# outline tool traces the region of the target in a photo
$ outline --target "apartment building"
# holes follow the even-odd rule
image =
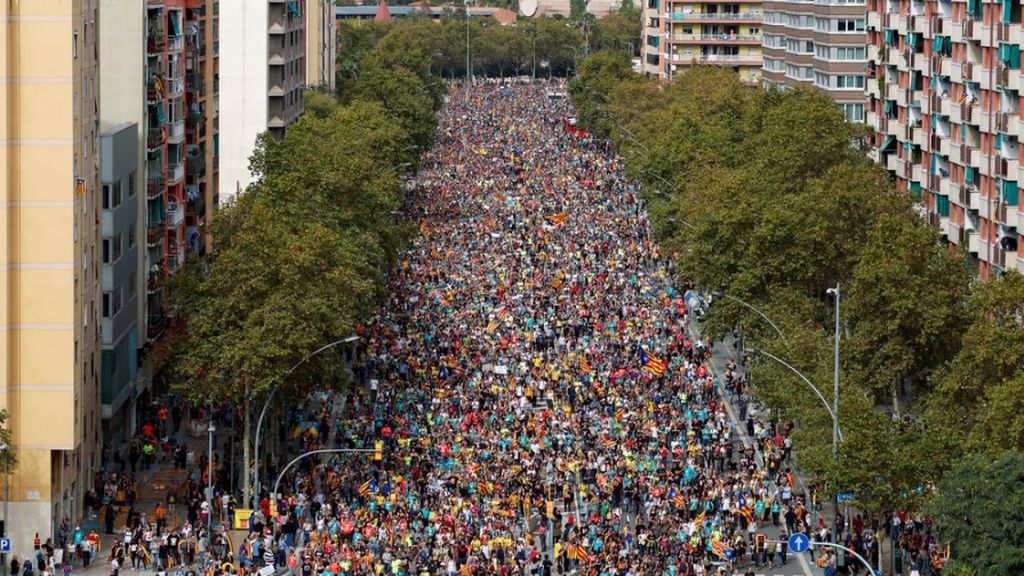
[[[221,152],[220,200],[226,201],[245,189],[253,179],[247,166],[258,136],[267,131],[275,138],[282,138],[289,125],[297,121],[303,111],[303,91],[306,84],[306,20],[303,11],[319,5],[314,1],[288,0],[220,0],[220,35],[222,74],[219,148]],[[324,11],[333,26],[334,12]]]
[[[963,249],[981,277],[990,277],[1011,269],[1024,270],[1019,250],[1019,235],[1024,223],[1019,200],[1018,184],[1021,171],[1019,140],[1022,132],[1021,97],[1021,4],[1007,0],[1002,2],[927,0],[868,0],[867,24],[868,38],[867,124],[874,129],[872,156],[894,174],[899,187],[918,201],[920,210],[949,243]]]
[[[336,6],[334,0],[307,0],[306,21],[306,85],[328,88],[333,92],[336,86],[336,53],[337,49],[336,20]]]
[[[647,0],[643,13],[643,42],[642,69],[647,75],[669,80],[693,64],[713,65],[731,68],[736,71],[742,81],[757,85],[761,82],[763,6],[759,0],[737,3],[706,0]]]
[[[6,479],[8,493],[6,530],[12,539],[13,553],[23,557],[32,552],[33,536],[53,537],[63,517],[76,522],[93,471],[99,467],[100,395],[100,324],[97,320],[100,288],[99,219],[99,169],[100,137],[97,127],[100,94],[98,51],[98,0],[0,2],[0,171],[0,209],[5,227],[4,242],[0,243],[0,281],[4,295],[0,309],[0,407],[8,410],[12,441],[19,463]]]
[[[864,122],[864,90],[867,61],[866,50],[866,6],[864,0],[765,0],[764,5],[763,61],[762,78],[764,86],[795,87],[813,87],[825,92],[834,99],[848,121]]]

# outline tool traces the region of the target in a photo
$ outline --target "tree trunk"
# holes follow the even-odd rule
[[[894,414],[897,420],[901,418],[899,397],[901,384],[897,383],[897,385],[893,390],[892,398]]]
[[[247,503],[249,507],[255,507],[254,502],[258,495],[254,496],[251,493],[251,455],[250,451],[251,433],[251,402],[248,384],[246,382],[243,386],[243,406],[244,414],[242,446],[243,476],[243,500]]]

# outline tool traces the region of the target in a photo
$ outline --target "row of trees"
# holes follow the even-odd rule
[[[405,240],[414,231],[394,216],[403,203],[402,175],[415,169],[419,150],[431,145],[436,122],[434,113],[444,99],[445,83],[430,73],[426,54],[417,40],[400,29],[383,36],[364,58],[362,71],[345,82],[344,99],[317,91],[307,92],[307,113],[278,141],[263,135],[250,162],[256,181],[214,215],[211,232],[218,245],[213,261],[191,261],[173,281],[174,304],[188,323],[174,344],[170,367],[181,390],[197,403],[228,401],[243,407],[243,461],[250,462],[251,405],[280,384],[300,389],[306,375],[330,376],[338,362],[309,362],[306,373],[282,382],[288,367],[322,345],[348,336],[375,309],[384,288],[384,280]],[[244,486],[248,486],[249,466],[244,466]]]
[[[748,344],[781,357],[819,385],[832,382],[833,300],[825,292],[839,283],[842,292],[841,427],[845,439],[835,460],[831,450],[831,418],[813,393],[780,364],[755,358],[752,379],[756,395],[778,416],[796,422],[799,466],[825,483],[829,492],[854,492],[861,507],[878,520],[885,511],[918,509],[925,505],[944,516],[937,524],[948,537],[965,537],[949,527],[963,524],[950,500],[962,497],[965,465],[975,471],[1007,450],[1022,451],[1024,442],[1024,277],[1014,273],[986,282],[975,281],[963,254],[945,247],[934,230],[922,224],[905,195],[898,192],[883,169],[871,163],[857,146],[859,129],[845,122],[831,99],[813,90],[761,90],[743,85],[730,70],[698,66],[666,87],[634,76],[623,53],[601,52],[585,61],[569,87],[581,124],[598,137],[614,140],[627,160],[627,171],[646,186],[650,212],[663,245],[670,249],[681,273],[707,289],[721,290],[757,306],[782,329],[784,340],[758,316],[732,300],[717,298],[705,325],[713,334],[738,326]],[[1020,554],[975,553],[954,544],[954,555],[978,574],[1019,574],[1024,567]],[[1017,529],[1024,528],[1024,517],[1008,512]],[[1013,494],[1009,476],[999,495]],[[929,496],[944,477],[938,497]],[[977,514],[1000,514],[989,507]],[[983,454],[982,463],[965,457]]]
[[[381,38],[392,29],[401,28],[420,40],[429,60],[432,73],[445,78],[463,78],[467,76],[467,30],[469,45],[469,65],[473,75],[496,77],[527,75],[543,78],[568,76],[575,68],[576,61],[590,50],[606,48],[626,52],[639,49],[640,35],[640,11],[627,2],[622,9],[599,20],[584,16],[579,20],[551,17],[524,18],[511,25],[501,25],[491,18],[471,17],[467,23],[463,9],[453,10],[443,15],[439,23],[424,15],[415,15],[386,22],[360,21],[343,21],[338,28],[338,51],[344,57],[338,72],[339,81],[344,82],[355,76],[364,68],[363,58]]]

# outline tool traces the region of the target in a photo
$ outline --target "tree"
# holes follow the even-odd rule
[[[12,433],[8,423],[9,416],[8,409],[0,409],[0,445],[5,447],[0,453],[0,468],[8,474],[15,469],[18,463],[17,453],[13,450],[13,444]]]
[[[631,57],[635,55],[641,47],[641,12],[637,9],[630,10],[620,10],[607,15],[596,22],[595,31],[595,41],[599,49],[628,50]]]
[[[913,221],[909,213],[894,215],[881,214],[863,249],[848,291],[846,312],[855,327],[850,345],[855,378],[879,398],[892,398],[894,414],[900,415],[899,399],[904,395],[906,386],[913,384],[923,388],[931,372],[943,362],[953,357],[960,345],[960,333],[966,323],[966,308],[962,305],[968,291],[969,274],[955,255],[940,245],[935,231]]]
[[[1014,576],[1024,573],[1024,475],[1024,455],[1015,451],[1007,451],[995,459],[979,454],[970,454],[951,468],[939,483],[935,496],[929,501],[927,510],[934,518],[934,526],[942,541],[951,543],[952,555],[951,568],[961,570],[965,568],[976,574],[990,576]]]
[[[635,78],[628,55],[620,51],[605,50],[596,53],[582,61],[579,66],[578,75],[569,82],[569,91],[576,109],[578,124],[600,138],[606,138],[611,134],[614,122],[607,108],[610,93],[620,83]]]

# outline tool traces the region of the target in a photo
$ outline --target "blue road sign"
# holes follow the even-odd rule
[[[808,536],[803,533],[794,533],[789,537],[788,542],[789,549],[793,552],[798,553],[805,552],[809,547],[810,542]]]
[[[855,500],[855,493],[839,493],[836,499],[840,502],[846,502]]]
[[[0,554],[7,554],[11,552],[11,540],[8,538],[0,538]]]

